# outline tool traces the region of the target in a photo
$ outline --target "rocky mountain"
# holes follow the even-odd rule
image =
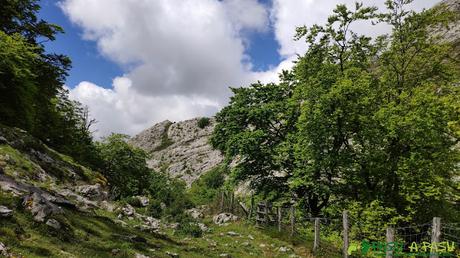
[[[211,118],[196,118],[175,123],[167,120],[157,124],[147,129],[130,139],[130,143],[148,152],[150,156],[148,162],[149,167],[157,171],[163,171],[169,174],[173,177],[183,179],[189,186],[204,173],[219,165],[223,161],[223,157],[219,151],[213,149],[209,143],[209,138],[215,126],[215,121]]]

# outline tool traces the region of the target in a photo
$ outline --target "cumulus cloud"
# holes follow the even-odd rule
[[[214,104],[221,106],[226,103],[230,94],[228,87],[242,86],[253,80],[250,59],[245,55],[244,34],[251,31],[263,31],[268,28],[269,17],[267,8],[255,0],[159,0],[155,1],[139,0],[63,0],[59,5],[71,21],[83,29],[83,38],[96,41],[100,52],[106,57],[120,65],[126,70],[125,79],[130,81],[130,86],[123,88],[118,78],[114,80],[113,90],[106,90],[101,87],[84,81],[72,91],[72,97],[89,106],[94,118],[100,121],[97,127],[101,132],[117,131],[127,133],[132,133],[162,119],[178,120],[211,113],[208,104],[212,102],[213,112],[217,111]],[[122,109],[114,105],[125,105]],[[114,107],[112,112],[110,106]]]
[[[133,87],[132,81],[126,77],[118,77],[113,80],[112,89],[106,89],[90,82],[83,81],[70,91],[70,98],[82,101],[91,108],[91,114],[99,121],[96,125],[98,130],[94,132],[96,137],[102,137],[114,132],[121,132],[132,135],[146,128],[156,121],[162,121],[173,117],[178,120],[181,120],[195,116],[198,113],[204,115],[212,115],[218,110],[219,104],[203,97],[195,96],[167,95],[159,97],[144,95],[136,91]]]

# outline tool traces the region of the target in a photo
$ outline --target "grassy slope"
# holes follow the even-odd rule
[[[288,257],[294,253],[302,257],[313,257],[310,252],[312,239],[291,238],[275,231],[257,229],[251,225],[241,222],[234,223],[221,227],[211,225],[211,221],[205,221],[211,228],[211,232],[207,233],[201,238],[193,238],[181,235],[176,235],[171,229],[163,235],[141,232],[131,227],[124,228],[114,223],[110,217],[68,210],[63,214],[55,217],[64,227],[60,230],[55,230],[43,224],[33,222],[31,216],[28,212],[21,209],[20,200],[3,193],[0,197],[0,204],[15,208],[14,217],[0,220],[0,241],[10,247],[12,252],[27,257],[133,257],[136,252],[153,257],[170,257],[165,253],[168,251],[177,253],[182,257],[217,257],[224,252],[232,257]],[[338,250],[331,248],[327,248],[320,251],[317,257],[340,257]],[[143,238],[147,241],[138,243],[130,241],[127,237],[136,235]],[[285,253],[279,252],[279,247],[288,247],[293,250]],[[240,236],[228,236],[228,231],[239,232]],[[119,253],[114,255],[110,252],[114,249],[120,249]]]

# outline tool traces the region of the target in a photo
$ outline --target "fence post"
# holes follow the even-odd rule
[[[315,224],[314,231],[315,229],[314,236],[314,241],[313,252],[316,252],[318,250],[320,243],[320,218],[315,218]]]
[[[224,212],[224,191],[222,191],[221,194],[220,207],[220,211],[221,213]]]
[[[278,216],[277,222],[278,220],[278,232],[281,232],[282,222],[282,209],[279,205],[277,208],[277,216],[278,214],[277,218]]]
[[[434,217],[433,219],[432,226],[431,245],[433,247],[435,244],[437,246],[440,241],[441,229],[441,218],[439,217]],[[437,248],[433,248],[435,251],[434,253],[429,256],[433,258],[438,258],[439,256],[437,252]]]
[[[386,255],[385,257],[387,258],[391,258],[393,257],[394,241],[394,236],[395,232],[394,228],[388,227],[386,230],[386,243],[385,247]]]
[[[252,192],[251,197],[250,210],[248,215],[248,219],[251,219],[253,213],[254,207],[254,195]]]
[[[290,210],[291,226],[291,236],[293,236],[295,231],[295,209],[293,205],[291,205]]]
[[[233,214],[234,208],[234,192],[232,191],[230,195],[230,207],[229,212]]]
[[[343,256],[344,258],[348,258],[349,239],[348,236],[349,225],[348,222],[348,212],[349,211],[345,210],[343,212]]]

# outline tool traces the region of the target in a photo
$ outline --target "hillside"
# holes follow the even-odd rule
[[[162,171],[166,172],[173,177],[182,179],[189,185],[204,173],[212,169],[222,162],[223,157],[218,150],[214,150],[208,143],[209,138],[214,128],[215,124],[214,119],[209,119],[209,124],[205,124],[202,128],[198,125],[200,118],[193,119],[174,123],[167,120],[157,124],[143,131],[129,140],[131,144],[144,150],[150,155],[148,162],[149,167],[157,171]]]
[[[100,174],[76,163],[69,157],[56,152],[24,131],[1,126],[0,131],[0,257],[134,257],[138,258],[159,257],[309,257],[309,251],[301,237],[290,240],[285,236],[256,229],[251,223],[238,222],[217,226],[207,214],[198,225],[204,230],[199,236],[191,237],[189,231],[181,230],[183,224],[151,217],[149,199],[141,196],[137,205],[132,206],[123,201],[114,201],[109,198],[107,180]]]

